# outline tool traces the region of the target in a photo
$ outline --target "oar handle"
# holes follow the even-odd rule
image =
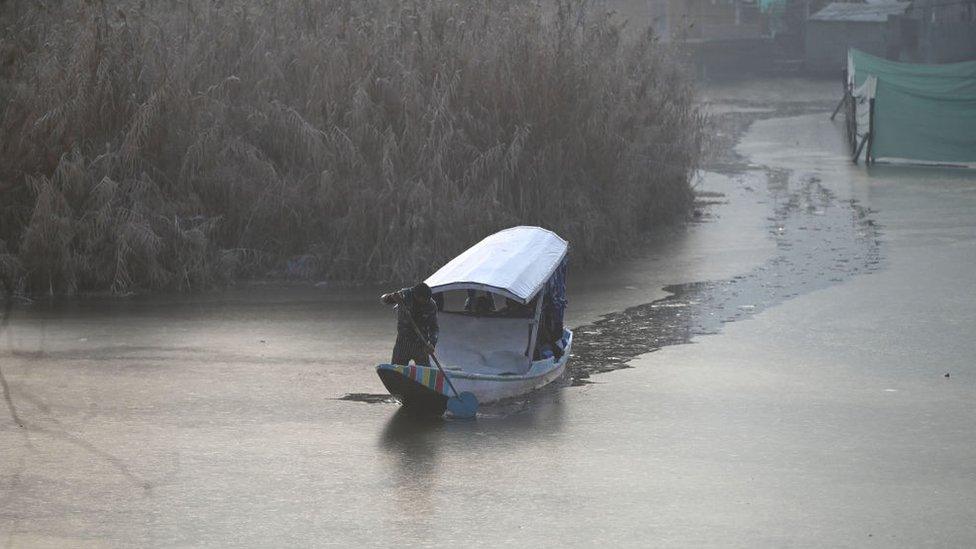
[[[460,396],[454,385],[437,358],[432,349],[432,346],[422,333],[412,316],[412,310],[408,309],[407,314],[409,320],[413,328],[417,335],[430,351],[429,354],[437,367],[444,377],[455,396],[455,397],[460,398]],[[406,307],[406,304],[400,295],[396,293],[398,304],[403,307]]]

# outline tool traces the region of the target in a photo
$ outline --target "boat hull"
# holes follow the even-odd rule
[[[389,393],[402,403],[403,405],[421,413],[428,413],[436,415],[443,414],[446,408],[448,396],[417,379],[418,377],[423,378],[424,372],[416,367],[400,367],[385,364],[377,367],[377,373]],[[431,376],[429,370],[426,375]]]
[[[493,375],[450,368],[445,373],[458,392],[471,392],[482,404],[523,395],[546,385],[563,375],[571,350],[572,332],[565,330],[563,353],[559,360],[551,359],[536,361],[525,375]],[[443,374],[434,366],[406,366],[383,364],[377,366],[377,373],[389,392],[405,406],[418,411],[440,414],[445,411],[447,400],[453,393]]]

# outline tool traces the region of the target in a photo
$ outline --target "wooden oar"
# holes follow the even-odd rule
[[[477,399],[473,393],[467,392],[459,393],[455,387],[433,351],[433,347],[425,337],[412,317],[412,310],[408,308],[407,315],[414,330],[418,337],[424,344],[429,355],[433,360],[438,369],[444,377],[455,397],[449,397],[447,407],[453,416],[459,418],[472,418],[476,416],[477,410],[479,405]],[[404,300],[397,292],[394,297],[400,306],[406,307]]]

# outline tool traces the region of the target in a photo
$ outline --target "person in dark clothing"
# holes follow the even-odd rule
[[[495,312],[494,301],[489,293],[485,292],[483,295],[479,296],[477,291],[468,289],[467,292],[467,297],[465,301],[464,308],[465,312],[479,314],[485,314]]]
[[[394,346],[391,364],[408,365],[411,359],[417,365],[430,366],[430,355],[436,346],[439,333],[437,318],[437,306],[431,295],[431,290],[426,284],[420,283],[413,287],[381,295],[381,301],[386,304],[394,305],[397,312],[397,338]],[[423,338],[419,337],[410,321],[411,317],[419,329]]]
[[[536,302],[535,298],[529,304],[522,304],[516,301],[506,297],[505,299],[506,305],[502,312],[506,317],[519,318],[533,318],[535,310]]]

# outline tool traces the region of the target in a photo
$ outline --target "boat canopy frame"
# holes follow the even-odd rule
[[[474,290],[488,292],[506,297],[522,304],[527,304],[545,289],[547,282],[560,266],[568,251],[568,243],[553,232],[539,227],[519,226],[500,231],[489,236],[472,246],[439,269],[424,281],[434,293],[456,290]]]

